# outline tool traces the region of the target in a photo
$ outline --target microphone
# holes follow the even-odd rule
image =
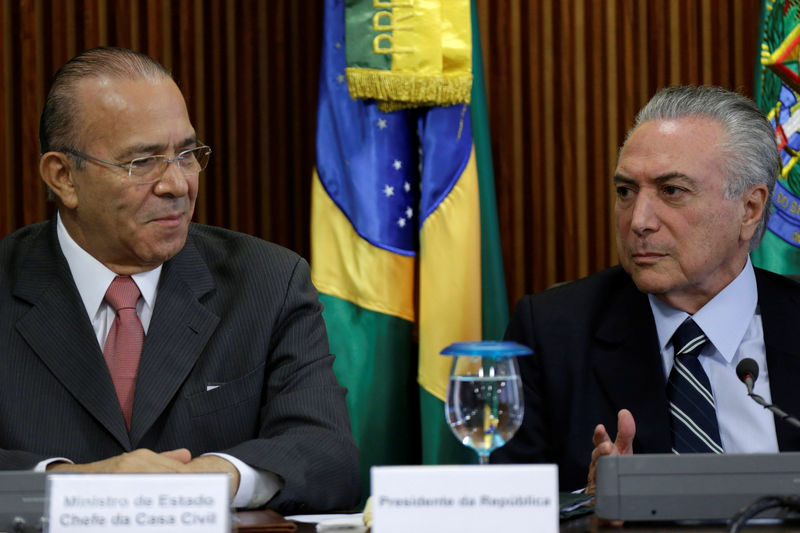
[[[739,379],[746,385],[749,395],[753,393],[754,384],[758,376],[759,369],[756,361],[751,358],[745,358],[736,366],[736,373]]]
[[[737,377],[746,385],[749,396],[758,404],[771,411],[782,420],[797,428],[800,428],[800,420],[790,415],[774,405],[769,403],[762,397],[753,392],[754,384],[758,376],[759,371],[757,362],[751,358],[745,358],[739,362],[736,368]]]

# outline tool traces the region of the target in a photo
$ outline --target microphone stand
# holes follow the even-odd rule
[[[744,381],[747,388],[748,394],[755,402],[774,413],[778,417],[795,427],[800,429],[800,420],[784,411],[775,405],[769,403],[762,397],[753,392],[753,378],[748,375]]]

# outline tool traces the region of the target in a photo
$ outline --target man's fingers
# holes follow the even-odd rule
[[[617,453],[615,447],[611,441],[602,442],[593,449],[591,457],[591,461],[587,478],[586,493],[595,493],[597,463],[600,457]]]
[[[626,409],[621,409],[618,414],[617,434],[616,440],[612,443],[608,434],[603,424],[598,424],[593,433],[593,440],[594,448],[591,455],[591,461],[587,478],[586,492],[593,494],[596,488],[596,481],[597,463],[599,458],[607,455],[628,454],[632,454],[632,444],[635,434],[635,424],[632,414]]]
[[[593,450],[591,456],[591,460],[594,464],[601,456],[616,454],[617,452],[616,448],[613,443],[609,442],[604,442],[596,446]]]
[[[620,454],[629,454],[633,453],[633,449],[632,445],[636,430],[634,419],[630,411],[626,409],[621,409],[618,414],[617,433],[615,445]]]
[[[603,424],[598,424],[595,428],[593,434],[593,443],[595,447],[606,441],[610,442],[610,438]]]
[[[156,453],[147,449],[138,449],[131,452],[126,453],[103,460],[85,464],[77,464],[59,463],[54,465],[51,470],[93,473],[146,473],[179,472],[184,468],[184,462],[176,459],[170,455],[182,458],[189,450],[175,450],[163,453]]]
[[[603,424],[598,424],[595,428],[593,435],[593,440],[594,448],[591,455],[591,461],[587,478],[586,493],[595,493],[597,460],[603,456],[617,453],[615,445],[611,440]]]
[[[184,463],[172,458],[166,454],[156,453],[147,449],[137,449],[132,452],[123,454],[94,464],[101,464],[111,472],[129,472],[133,473],[140,472],[179,472],[182,468]]]
[[[189,463],[192,459],[191,453],[188,449],[184,448],[172,450],[162,452],[159,454],[168,458],[179,462],[183,464]]]

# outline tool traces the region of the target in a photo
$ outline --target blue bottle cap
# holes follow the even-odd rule
[[[498,358],[530,355],[533,351],[526,346],[512,341],[478,341],[474,342],[457,342],[448,346],[441,351],[441,355],[456,356],[480,356]]]

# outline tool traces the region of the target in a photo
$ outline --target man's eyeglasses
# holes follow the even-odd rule
[[[184,174],[189,175],[197,174],[207,167],[212,150],[207,146],[204,145],[182,151],[172,158],[168,158],[164,155],[154,155],[136,158],[125,164],[110,162],[73,149],[65,150],[65,153],[84,159],[124,169],[127,171],[129,177],[136,178],[141,181],[145,181],[150,178],[154,180],[164,173],[169,163],[175,162]]]

